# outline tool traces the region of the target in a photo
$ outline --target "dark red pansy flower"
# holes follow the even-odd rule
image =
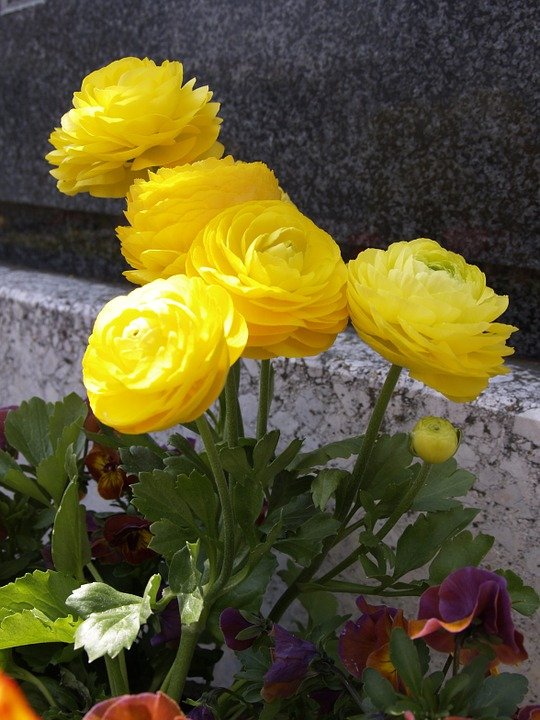
[[[83,720],[185,720],[186,717],[176,702],[161,692],[155,693],[143,693],[135,695],[123,695],[98,703],[84,716]]]
[[[304,679],[314,674],[310,670],[310,664],[319,654],[315,645],[308,641],[303,640],[291,634],[276,623],[269,635],[274,638],[274,647],[271,651],[272,663],[264,678],[264,683],[261,694],[265,701],[270,702],[278,698],[287,698],[293,696]]]
[[[135,515],[125,514],[115,514],[106,519],[103,528],[103,535],[92,542],[92,556],[107,564],[125,561],[131,564],[139,564],[150,558],[155,557],[155,553],[147,547],[152,537],[149,529],[150,521]]]
[[[335,704],[343,692],[339,690],[333,690],[330,688],[323,688],[318,690],[315,690],[309,693],[309,697],[315,701],[319,706],[318,718],[324,719],[332,717]]]
[[[85,459],[85,464],[92,477],[98,482],[98,493],[105,499],[118,499],[137,479],[135,475],[128,475],[120,466],[121,461],[119,453],[116,449],[103,446],[95,443]]]
[[[413,638],[424,638],[426,643],[436,650],[447,653],[454,653],[456,636],[460,634],[467,646],[460,656],[464,663],[476,655],[473,645],[488,644],[496,655],[496,663],[516,664],[528,658],[524,648],[522,634],[515,630],[511,616],[511,601],[504,578],[492,572],[474,567],[466,567],[454,571],[438,586],[428,588],[420,598],[418,620],[409,622],[409,635]]]
[[[263,628],[247,620],[242,612],[233,608],[227,608],[221,612],[219,623],[227,646],[236,651],[241,651],[251,647],[262,632]],[[237,635],[250,628],[253,628],[253,636],[245,639],[237,639]]]
[[[7,440],[5,434],[5,424],[6,418],[8,414],[11,410],[17,410],[19,406],[12,405],[0,407],[0,450],[6,450],[7,446]]]
[[[366,667],[371,667],[377,670],[392,683],[395,688],[399,689],[399,681],[396,670],[390,659],[389,643],[392,630],[397,626],[406,629],[407,623],[403,617],[403,613],[394,608],[383,605],[369,605],[361,595],[356,602],[362,614],[356,621],[348,621],[344,626],[339,639],[338,651],[340,659],[349,672],[355,677],[360,679]]]

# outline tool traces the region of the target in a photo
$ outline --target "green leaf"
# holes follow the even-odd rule
[[[160,554],[169,562],[177,551],[184,546],[188,539],[187,534],[184,529],[173,523],[170,520],[164,519],[151,524],[150,531],[153,537],[148,546],[157,553]]]
[[[342,480],[349,476],[349,473],[343,470],[331,468],[323,468],[312,481],[311,487],[311,491],[314,505],[323,511],[330,498],[334,493]]]
[[[386,711],[390,706],[398,700],[399,696],[392,687],[391,683],[376,670],[372,668],[366,668],[363,673],[362,678],[364,685],[364,691],[377,710]]]
[[[168,578],[170,587],[173,593],[177,595],[182,594],[189,594],[195,591],[199,584],[201,577],[201,572],[197,569],[195,560],[188,544],[186,544],[181,549],[177,550],[173,556],[169,566],[169,574]]]
[[[160,579],[159,575],[155,575],[150,578],[142,597],[120,592],[105,583],[98,582],[85,584],[71,594],[67,600],[67,605],[74,610],[85,619],[75,633],[75,649],[83,647],[87,653],[90,662],[105,655],[115,658],[124,648],[129,649],[139,633],[140,628],[152,613],[151,605],[155,600]]]
[[[133,504],[150,521],[168,520],[171,524],[179,528],[189,541],[196,541],[199,532],[191,511],[181,491],[179,491],[176,478],[166,471],[160,470],[155,470],[151,473],[141,473],[138,483],[132,485],[133,497]]]
[[[413,458],[409,448],[409,436],[405,433],[398,433],[392,436],[382,435],[377,439],[364,475],[366,479],[363,490],[369,490],[374,499],[382,498],[385,491],[389,486],[401,483],[410,478],[412,474],[411,462]]]
[[[82,427],[88,413],[88,409],[86,403],[80,396],[75,393],[71,393],[60,401],[55,403],[50,412],[49,431],[51,444],[53,448],[57,448],[60,441],[67,448],[68,445],[75,442],[74,433],[75,435],[75,427],[84,439]],[[66,436],[70,435],[71,439]]]
[[[460,568],[470,566],[478,566],[481,561],[492,547],[494,540],[493,536],[480,533],[475,538],[470,531],[463,531],[445,543],[431,564],[429,570],[430,581],[434,584],[440,583],[453,571]]]
[[[288,555],[301,564],[308,564],[314,556],[318,554],[322,548],[322,541],[327,537],[333,534],[340,526],[340,522],[329,515],[322,513],[316,513],[301,525],[294,535],[283,540],[279,540],[275,544],[276,549]]]
[[[248,541],[254,540],[256,543],[255,522],[262,511],[264,500],[264,492],[259,483],[255,480],[250,481],[236,482],[232,490],[232,501],[235,518],[237,523],[243,531],[245,536]]]
[[[67,597],[79,586],[78,582],[68,575],[53,571],[36,571],[27,574],[13,582],[0,588],[0,622],[11,614],[25,610],[37,610],[53,620],[64,617],[68,614],[66,604]]]
[[[497,570],[496,572],[506,579],[508,588],[512,603],[512,608],[521,614],[530,617],[537,611],[540,601],[538,594],[535,589],[524,584],[522,579],[511,570]]]
[[[11,455],[0,449],[0,483],[11,490],[21,493],[38,501],[47,507],[50,503],[48,496],[43,492],[34,480],[30,478],[24,473]]]
[[[178,595],[181,611],[181,619],[182,625],[188,625],[198,622],[204,607],[204,601],[200,589],[196,588],[193,592]]]
[[[514,673],[502,673],[495,676],[491,676],[485,679],[479,691],[474,698],[471,707],[474,715],[482,712],[483,717],[511,718],[528,691],[528,681],[524,676]]]
[[[151,472],[155,469],[163,469],[163,460],[161,456],[154,452],[154,450],[147,447],[133,446],[127,448],[124,447],[119,450],[123,468],[127,474],[133,474],[138,475],[143,472]]]
[[[253,450],[253,467],[257,469],[264,468],[269,465],[275,455],[280,436],[279,430],[272,430],[258,440]]]
[[[423,511],[433,511],[449,509],[458,505],[458,501],[450,499],[466,495],[473,485],[476,477],[471,473],[457,467],[456,459],[452,458],[445,462],[432,466],[426,483],[417,494],[412,506],[412,510]]]
[[[86,511],[79,501],[79,487],[76,477],[69,482],[64,494],[54,521],[51,544],[52,556],[56,570],[69,574],[80,579],[84,579],[83,567],[91,560],[90,545],[86,525]]]
[[[0,649],[43,643],[60,642],[70,644],[74,642],[75,635],[80,622],[70,615],[52,620],[38,610],[33,609],[7,615],[0,625]]]
[[[257,467],[255,470],[255,479],[264,487],[271,487],[275,478],[298,456],[298,453],[304,441],[297,438],[292,440],[290,444],[270,463],[264,467]]]
[[[290,464],[290,469],[296,472],[304,471],[316,467],[326,465],[330,460],[339,459],[346,459],[353,455],[359,454],[361,447],[363,436],[353,437],[327,444],[313,451],[299,454]]]
[[[208,476],[201,473],[194,469],[189,476],[183,474],[177,478],[177,489],[195,516],[201,520],[204,526],[204,535],[214,538],[218,535],[217,519],[218,501],[218,497],[212,481]]]
[[[399,676],[413,695],[420,696],[422,685],[422,673],[421,666],[417,651],[414,643],[403,629],[398,627],[393,629],[390,638],[390,656],[392,663],[396,669]]]
[[[5,434],[8,442],[22,454],[30,464],[36,467],[42,460],[54,451],[50,440],[49,425],[49,419],[54,407],[40,398],[35,397],[30,400],[22,402],[18,409],[10,412],[7,417],[5,425]]]
[[[472,521],[479,511],[471,508],[464,508],[460,507],[445,511],[429,513],[419,516],[413,524],[406,527],[403,533],[397,542],[394,575],[395,580],[411,570],[421,567],[433,557],[445,541],[455,535],[464,528]]]

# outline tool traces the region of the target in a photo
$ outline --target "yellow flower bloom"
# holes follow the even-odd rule
[[[195,78],[183,85],[183,67],[181,63],[165,61],[159,66],[147,58],[125,57],[93,72],[84,79],[80,91],[73,94],[73,108],[62,117],[61,127],[54,130],[49,139],[54,148],[45,158],[58,167],[50,172],[58,181],[58,189],[69,196],[84,191],[98,197],[122,197],[136,177],[146,177],[148,168],[179,165],[211,156],[221,157],[224,147],[217,141],[221,120],[217,115],[219,104],[210,102],[212,95],[207,86],[195,89]]]
[[[476,266],[467,264],[460,255],[447,251],[434,241],[421,238],[408,242],[395,242],[386,251],[371,249],[362,252],[349,263],[348,296],[351,319],[359,336],[390,362],[408,368],[412,377],[437,390],[453,401],[466,402],[475,399],[486,387],[491,377],[508,372],[502,360],[514,351],[504,343],[516,327],[494,322],[508,306],[508,298],[497,294],[486,285],[484,274]]]
[[[122,245],[122,253],[127,261],[134,269],[124,273],[129,280],[139,284],[185,272],[185,257],[195,237],[213,217],[227,207],[251,200],[281,200],[282,194],[273,172],[262,162],[247,163],[234,160],[231,156],[221,159],[211,158],[189,165],[185,165],[174,168],[163,168],[150,175],[148,180],[136,180],[128,192],[126,217],[130,225],[116,229]]]
[[[411,448],[412,452],[427,463],[436,464],[443,463],[454,455],[457,450],[460,439],[460,433],[448,420],[438,417],[428,416],[418,420],[410,434]]]
[[[255,201],[228,208],[212,219],[195,240],[187,256],[186,271],[189,275],[199,275],[210,285],[217,284],[230,291],[236,308],[246,319],[249,331],[249,337],[244,357],[266,359],[277,356],[294,357],[311,356],[328,349],[347,322],[345,287],[347,273],[337,243],[289,202]]]
[[[100,421],[125,433],[138,433],[166,429],[178,423],[195,420],[216,400],[224,385],[229,368],[240,356],[247,340],[247,329],[244,319],[236,312],[229,294],[221,287],[208,287],[200,278],[190,279],[185,276],[176,276],[165,280],[157,280],[124,296],[116,297],[102,309],[96,320],[83,361],[83,378],[92,410]]]

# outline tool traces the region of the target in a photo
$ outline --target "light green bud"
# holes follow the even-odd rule
[[[443,463],[454,455],[460,442],[460,432],[448,420],[439,417],[427,416],[418,421],[411,432],[410,439],[411,451],[425,462],[433,464]]]

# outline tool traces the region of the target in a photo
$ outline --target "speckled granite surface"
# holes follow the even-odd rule
[[[464,435],[458,458],[463,465],[477,474],[478,480],[470,498],[471,504],[481,504],[483,511],[475,523],[479,528],[496,536],[497,546],[489,555],[489,567],[511,567],[530,583],[537,583],[539,562],[537,517],[539,513],[540,439],[540,368],[539,364],[511,363],[513,374],[493,379],[488,390],[474,403],[457,406],[403,374],[389,410],[386,423],[387,430],[410,429],[421,414],[445,415],[461,428]],[[51,401],[73,390],[83,393],[80,379],[80,360],[96,313],[105,302],[119,292],[117,287],[52,274],[36,273],[0,266],[0,331],[3,353],[0,369],[0,404],[16,403],[36,393]],[[361,431],[362,421],[383,380],[388,365],[347,331],[328,352],[316,358],[278,361],[276,369],[275,402],[272,412],[273,424],[281,429],[284,438],[297,434],[306,437],[306,447]],[[256,412],[256,364],[248,361],[244,375],[242,400],[248,422],[254,423]],[[531,621],[522,621],[531,652],[540,646],[540,637],[535,636]],[[540,685],[539,665],[527,668],[533,688]]]
[[[222,106],[223,140],[229,152],[244,160],[261,159],[270,164],[297,205],[355,253],[358,248],[421,236],[430,236],[485,267],[496,289],[514,296],[516,313],[507,320],[522,326],[525,355],[540,356],[536,313],[540,297],[540,247],[535,227],[537,174],[534,163],[538,106],[532,54],[540,9],[536,0],[440,0],[431,3],[418,0],[272,0],[91,0],[48,0],[17,3],[22,8],[0,17],[0,201],[120,214],[123,203],[59,195],[44,160],[49,132],[69,107],[71,96],[86,73],[122,55],[183,59],[186,76],[210,84]]]

